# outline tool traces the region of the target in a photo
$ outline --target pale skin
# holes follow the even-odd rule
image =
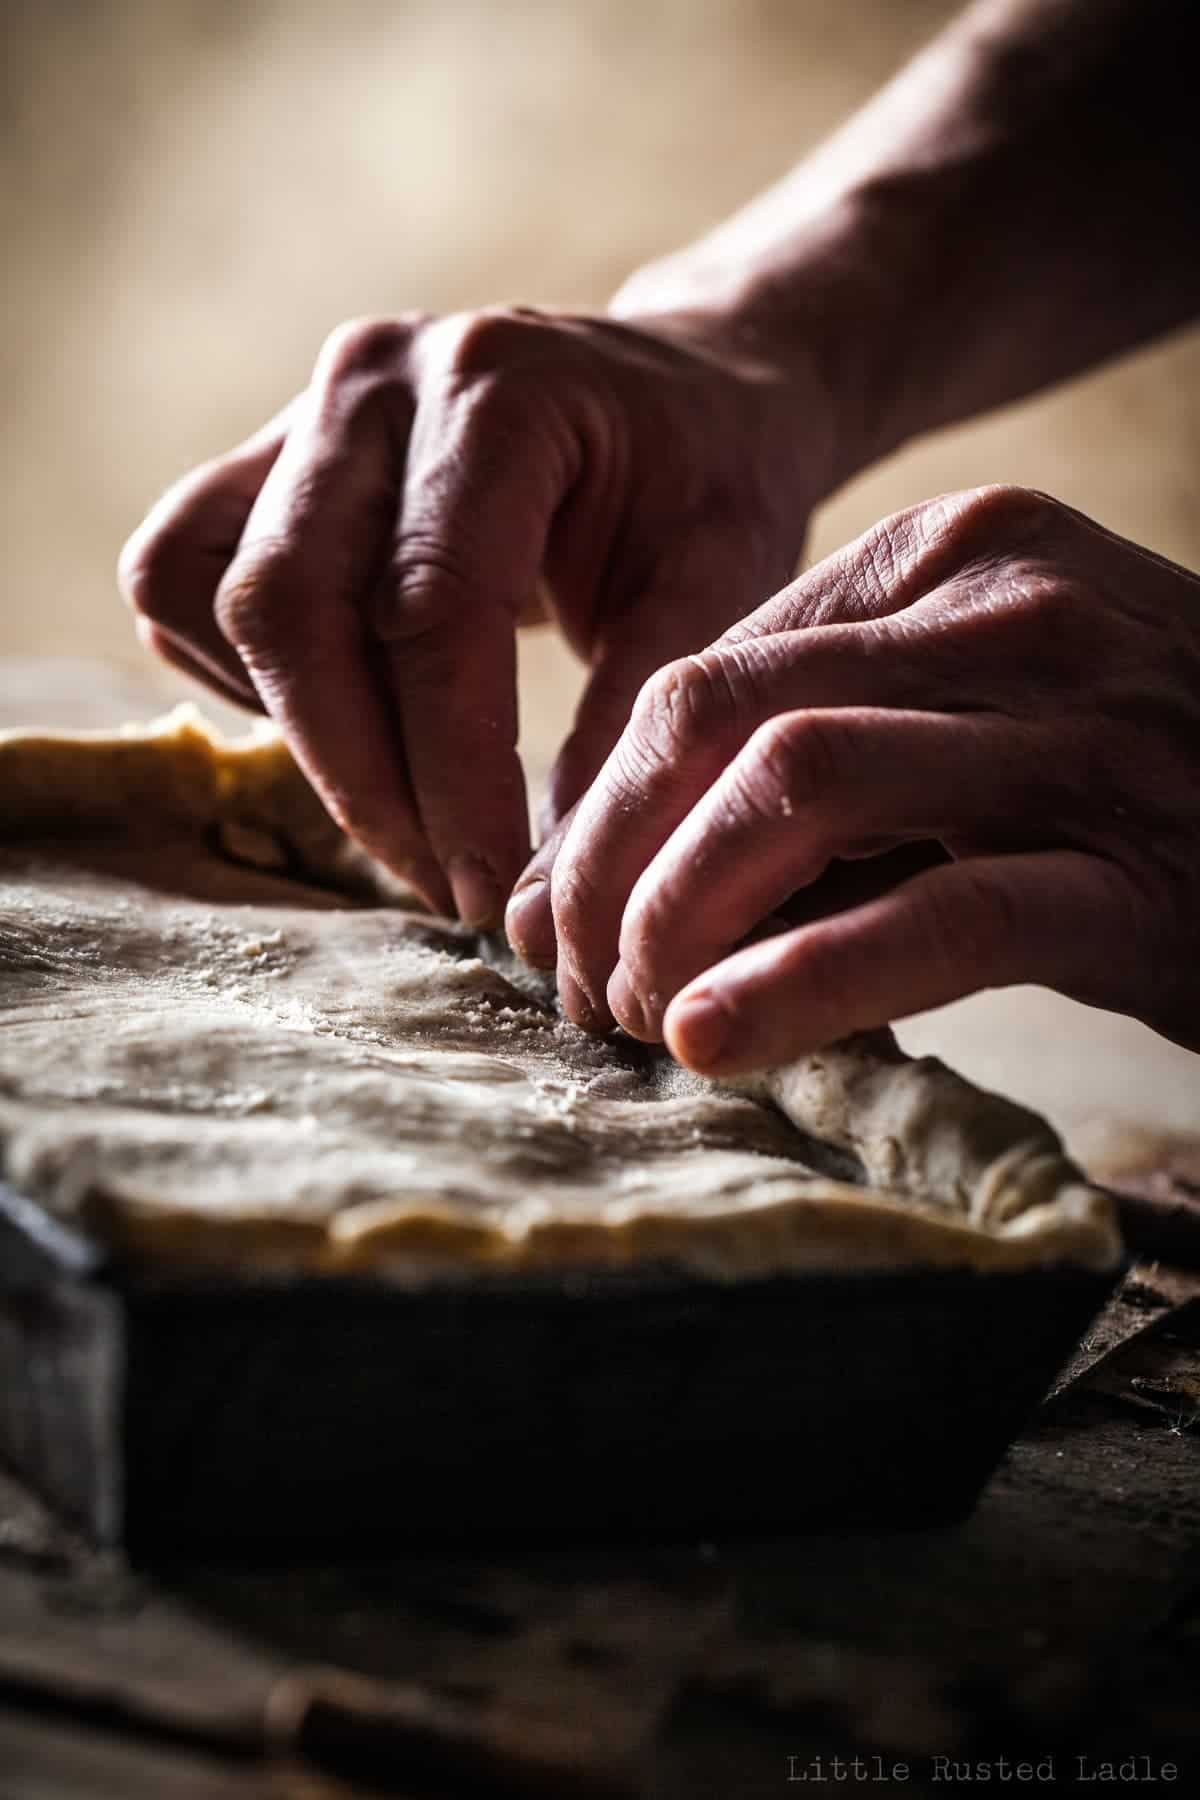
[[[256,437],[172,488],[125,547],[120,574],[145,643],[230,698],[272,713],[333,814],[438,908],[507,932],[530,962],[556,967],[564,1010],[590,1031],[621,1026],[707,1073],[742,1071],[985,987],[1032,980],[1133,1015],[1195,1048],[1200,906],[1200,580],[1047,497],[1008,485],[936,499],[889,520],[793,581],[811,510],[849,475],[913,436],[1066,377],[1194,317],[1200,307],[1196,228],[1200,141],[1190,89],[1200,29],[1183,0],[983,0],[780,185],[701,243],[633,276],[603,317],[516,308],[353,322],[326,341],[307,389]],[[516,734],[514,634],[536,591],[589,669],[583,701],[550,783],[543,843],[531,857]]]

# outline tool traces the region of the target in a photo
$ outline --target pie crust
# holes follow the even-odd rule
[[[787,1271],[951,1267],[1013,1270],[1054,1263],[1109,1270],[1122,1254],[1112,1204],[1067,1158],[1053,1129],[1036,1114],[970,1085],[932,1058],[908,1059],[887,1030],[863,1035],[732,1085],[705,1080],[622,1036],[593,1040],[565,1021],[548,989],[498,942],[427,915],[334,827],[272,729],[229,742],[188,706],[153,724],[112,734],[0,733],[0,1159],[11,1189],[140,1265],[386,1273],[401,1280],[464,1270],[584,1269],[666,1263],[725,1280]]]

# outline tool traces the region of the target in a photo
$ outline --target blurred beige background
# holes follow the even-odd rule
[[[179,686],[145,673],[111,572],[120,543],[160,488],[193,463],[232,444],[303,384],[322,337],[342,317],[415,305],[434,309],[507,299],[599,304],[635,264],[714,223],[832,127],[955,9],[941,0],[252,0],[5,0],[0,20],[5,428],[0,449],[0,654],[23,659],[8,685],[25,716],[46,708],[42,655],[115,658],[126,667],[124,706]],[[1200,337],[1192,332],[1019,408],[915,446],[840,493],[815,522],[816,555],[898,506],[944,489],[1005,478],[1048,489],[1166,555],[1200,568]],[[907,1040],[948,1045],[976,1074],[1046,1100],[1068,1124],[1118,1109],[1185,1126],[1200,1102],[1200,1064],[1136,1029],[1017,990],[908,1028]],[[541,634],[525,655],[525,716],[530,751],[540,761],[568,720],[576,674]]]

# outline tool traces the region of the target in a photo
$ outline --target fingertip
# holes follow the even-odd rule
[[[619,963],[610,978],[607,990],[608,1005],[617,1021],[628,1034],[642,1041],[655,1041],[660,1034],[654,1030],[650,1020],[623,964]]]
[[[594,1035],[604,1035],[613,1028],[614,1021],[606,1006],[596,1006],[560,957],[558,965],[557,983],[560,1000],[565,1014],[569,1020],[583,1030]]]
[[[449,919],[454,915],[455,907],[452,892],[440,868],[435,864],[415,864],[405,858],[389,865],[402,881],[413,890],[417,898],[435,915]]]
[[[664,1036],[668,1048],[677,1061],[699,1073],[711,1073],[728,1060],[733,1046],[735,1021],[727,1004],[711,988],[686,989],[669,1004],[664,1020]]]
[[[557,959],[557,944],[548,878],[539,876],[518,887],[510,897],[504,916],[504,928],[510,945],[514,952],[533,968],[554,969]]]
[[[503,890],[495,872],[483,858],[473,853],[461,853],[451,860],[446,871],[459,917],[464,924],[480,930],[499,926],[504,913]]]

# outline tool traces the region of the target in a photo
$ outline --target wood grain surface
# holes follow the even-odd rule
[[[490,1552],[429,1550],[296,1566],[204,1561],[131,1568],[83,1550],[12,1482],[0,1486],[0,1740],[22,1759],[0,1773],[0,1795],[36,1799],[98,1732],[93,1788],[63,1773],[63,1794],[141,1793],[104,1769],[144,1764],[147,1794],[159,1768],[178,1762],[181,1795],[201,1767],[212,1794],[299,1793],[297,1766],[361,1792],[541,1793],[582,1770],[598,1791],[662,1798],[777,1794],[792,1756],[877,1753],[912,1765],[906,1792],[947,1792],[933,1777],[935,1756],[1054,1755],[1063,1777],[1077,1754],[1170,1756],[1200,1773],[1200,1314],[1199,1281],[1179,1275],[1171,1302],[1139,1271],[1114,1309],[1116,1342],[1100,1321],[1098,1358],[1049,1401],[1012,1449],[968,1521],[951,1528]],[[779,1484],[801,1488],[804,1463],[780,1461]]]

